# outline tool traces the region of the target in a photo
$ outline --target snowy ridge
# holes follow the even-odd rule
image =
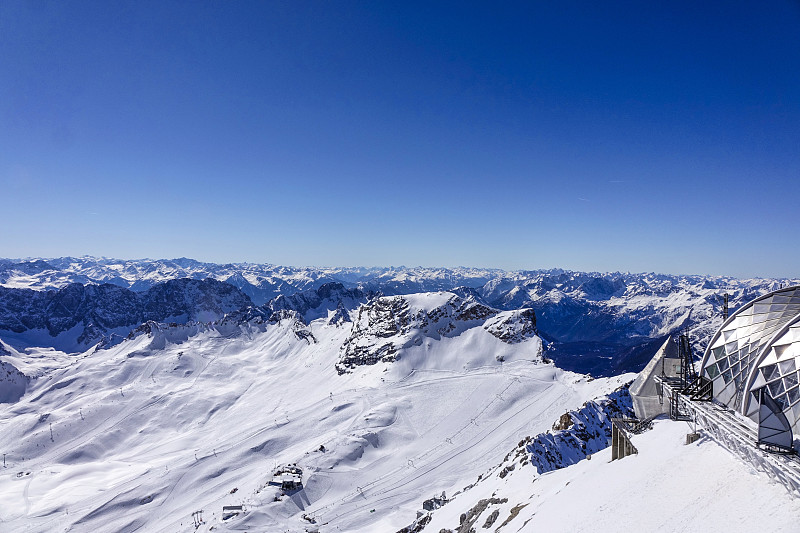
[[[632,402],[628,390],[629,382],[610,393],[584,403],[581,408],[564,413],[553,425],[553,431],[541,433],[535,437],[526,436],[503,458],[502,462],[480,476],[476,482],[455,493],[453,497],[467,498],[470,490],[481,484],[491,484],[531,465],[535,466],[539,475],[575,464],[608,447],[611,434],[611,418],[633,416]],[[500,516],[500,510],[495,509],[483,516],[484,510],[508,503],[509,498],[497,498],[493,492],[492,497],[479,500],[459,518],[459,526],[451,531],[466,532],[483,523],[483,528],[490,529]],[[413,524],[403,529],[399,533],[411,533],[423,531],[432,519],[432,513],[427,513],[418,518]],[[631,374],[615,378],[621,380],[632,378]],[[533,474],[526,472],[519,475],[528,476]]]
[[[313,290],[303,291],[288,295],[280,295],[266,303],[263,307],[272,311],[287,310],[292,310],[298,313],[307,322],[323,317],[327,317],[331,311],[336,311],[343,321],[349,321],[348,309],[354,309],[378,295],[355,288],[347,289],[342,283],[334,282],[328,282]]]
[[[425,522],[417,531],[441,533],[465,533],[464,523],[469,518],[475,531],[485,530],[500,533],[541,531],[587,533],[627,531],[703,531],[723,533],[753,529],[789,533],[797,529],[796,517],[800,514],[800,499],[792,499],[784,489],[736,458],[706,435],[693,444],[685,445],[686,434],[691,430],[689,424],[658,419],[654,423],[654,429],[632,437],[632,441],[639,453],[614,462],[607,448],[571,466],[535,476],[525,466],[505,471],[493,471],[442,507],[417,519],[416,523]]]

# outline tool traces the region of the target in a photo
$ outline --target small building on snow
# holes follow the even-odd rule
[[[272,480],[269,484],[280,486],[282,490],[287,491],[302,489],[303,488],[302,479],[302,470],[295,464],[291,464],[278,469],[274,472]]]

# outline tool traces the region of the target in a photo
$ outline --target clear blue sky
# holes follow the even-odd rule
[[[300,265],[410,265],[709,273],[742,276],[798,276],[797,216],[800,199],[800,3],[791,1],[513,2],[114,2],[0,1],[0,257],[102,255],[121,258],[186,256],[214,262],[245,261]]]

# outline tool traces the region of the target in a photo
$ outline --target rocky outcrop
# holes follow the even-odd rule
[[[0,403],[13,403],[19,400],[25,394],[30,378],[14,366],[11,362],[0,359]],[[0,341],[0,357],[18,355]]]
[[[330,318],[328,322],[329,325],[338,326],[336,327],[342,326],[346,323],[352,322],[349,311],[340,300],[336,310]]]
[[[484,327],[487,331],[499,339],[509,344],[515,344],[537,335],[538,333],[536,325],[536,313],[531,309],[524,309],[520,310],[503,313],[492,319],[487,321]]]
[[[493,498],[482,499],[474,506],[465,513],[460,516],[460,522],[459,527],[454,530],[454,533],[469,533],[476,530],[473,527],[483,512],[491,505],[500,505],[508,502],[508,498]],[[484,528],[488,528],[492,525],[499,515],[499,511],[495,510],[487,517]]]
[[[585,403],[581,409],[567,413],[554,425],[554,431],[541,434],[520,444],[530,455],[530,461],[540,474],[574,464],[590,455],[608,447],[611,434],[611,418],[634,418],[632,401],[628,389],[628,385],[625,385],[605,397]]]
[[[340,374],[351,370],[360,365],[371,365],[381,362],[392,362],[399,358],[401,350],[422,344],[424,338],[440,339],[444,337],[454,337],[473,327],[481,327],[502,341],[511,344],[520,342],[536,335],[536,317],[532,310],[504,312],[485,305],[470,294],[463,296],[448,292],[403,296],[386,296],[377,298],[359,308],[351,333],[342,346],[341,355],[336,367]]]

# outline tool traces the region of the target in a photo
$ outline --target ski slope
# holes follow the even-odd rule
[[[334,366],[350,328],[329,325],[325,317],[309,324],[313,339],[297,335],[298,323],[286,318],[277,324],[199,325],[155,329],[109,349],[70,355],[43,349],[9,352],[0,359],[32,377],[24,396],[16,403],[0,404],[0,453],[6,454],[6,468],[0,472],[0,522],[10,531],[50,532],[69,531],[305,531],[394,531],[412,523],[423,500],[445,491],[450,494],[486,475],[523,436],[546,431],[559,415],[617,387],[626,378],[590,379],[541,362],[541,341],[536,336],[514,345],[504,343],[479,326],[452,337],[431,338],[403,350],[397,362],[358,367],[350,374],[338,375]],[[296,462],[304,471],[304,490],[286,495],[268,483],[276,466]],[[225,505],[243,505],[244,513],[224,521],[220,513]],[[202,523],[196,529],[193,514],[202,510]]]

